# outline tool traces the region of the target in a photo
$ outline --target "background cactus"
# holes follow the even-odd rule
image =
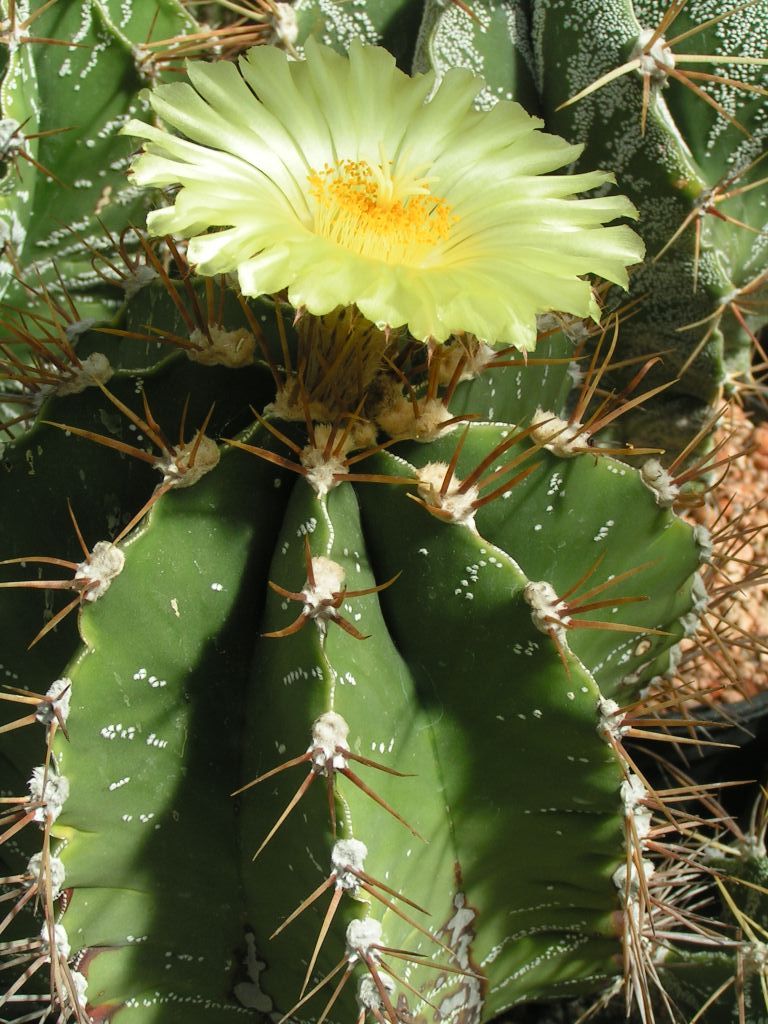
[[[137,89],[173,70],[176,52],[276,38],[291,48],[310,32],[343,48],[354,34],[386,43],[405,65],[472,63],[497,94],[512,93],[562,131],[589,131],[587,116],[553,109],[594,75],[569,50],[585,44],[582,27],[551,42],[551,9],[379,4],[348,10],[324,4],[297,4],[298,39],[288,9],[254,8],[254,19],[212,37],[179,5],[58,4],[5,10],[9,52],[2,96],[6,122],[4,362],[7,442],[3,454],[4,557],[27,563],[5,567],[2,606],[8,724],[2,750],[7,810],[0,835],[9,895],[2,950],[11,980],[2,1011],[14,1019],[176,1021],[286,1014],[339,964],[336,976],[295,1010],[295,1018],[318,1020],[344,978],[329,1018],[481,1020],[524,1002],[626,989],[643,1018],[765,1019],[764,805],[740,825],[704,790],[671,765],[655,793],[636,765],[631,740],[677,724],[676,695],[660,677],[674,674],[677,645],[712,603],[728,558],[677,516],[706,459],[676,496],[674,479],[656,490],[591,436],[632,417],[635,388],[592,410],[617,327],[616,363],[630,355],[638,384],[647,353],[674,343],[673,368],[688,359],[702,334],[679,344],[675,327],[718,310],[726,294],[760,275],[763,237],[702,222],[697,290],[649,336],[657,311],[605,317],[602,332],[578,320],[546,322],[534,357],[495,353],[463,337],[431,353],[399,336],[367,397],[365,424],[350,419],[356,400],[329,425],[311,415],[324,381],[316,376],[292,423],[268,405],[290,394],[309,328],[278,300],[241,300],[230,281],[196,279],[174,241],[148,242],[137,228],[146,200],[125,183],[132,143],[115,130],[142,109]],[[640,206],[663,205],[658,237],[686,220],[705,171],[684,189],[618,166],[621,151],[609,145],[607,158],[584,157],[626,173]],[[685,389],[710,403],[726,373],[746,372],[744,335],[714,332]],[[642,81],[627,78],[580,101],[625,110],[614,138],[638,129]],[[636,297],[662,274],[693,275],[692,229],[637,277]],[[656,93],[650,96],[646,139],[666,131],[684,153]],[[48,629],[61,607],[52,590],[69,589],[82,643],[71,618]],[[606,33],[626,60],[632,12]],[[759,219],[759,188],[738,197],[744,223]],[[580,78],[546,74],[540,55],[559,56]],[[754,131],[762,125],[755,106],[734,114]],[[722,174],[726,149],[704,169]],[[716,129],[690,115],[700,137]],[[24,35],[83,44],[32,43]],[[750,20],[761,4],[732,14]],[[601,53],[594,76],[611,65]]]

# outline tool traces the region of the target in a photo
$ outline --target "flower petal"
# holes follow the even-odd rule
[[[234,64],[189,64],[189,82],[161,86],[152,94],[153,109],[185,139],[134,121],[125,130],[147,141],[132,170],[137,184],[180,187],[172,205],[149,215],[150,229],[189,236],[189,258],[202,274],[238,271],[242,293],[252,295],[288,290],[289,301],[319,315],[353,304],[372,322],[407,328],[415,338],[444,340],[457,331],[471,332],[489,343],[531,348],[536,340],[536,315],[552,309],[594,318],[599,313],[587,276],[592,273],[626,286],[626,266],[643,258],[642,241],[628,226],[608,223],[637,214],[622,195],[580,199],[576,194],[612,183],[610,173],[553,174],[576,160],[582,149],[539,130],[541,123],[509,100],[486,112],[472,106],[484,82],[464,69],[449,70],[433,93],[434,75],[406,76],[386,51],[353,41],[347,58],[309,39],[305,61],[291,61],[277,47],[256,47]]]

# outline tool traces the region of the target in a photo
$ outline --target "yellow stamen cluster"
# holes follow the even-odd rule
[[[438,243],[447,238],[452,224],[458,219],[445,201],[431,194],[426,180],[407,175],[392,174],[385,159],[380,166],[372,166],[365,161],[344,160],[309,174],[310,194],[315,201],[314,214],[314,230],[318,234],[357,254],[393,264],[423,266]]]

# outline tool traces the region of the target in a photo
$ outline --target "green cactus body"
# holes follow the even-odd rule
[[[340,481],[325,494],[264,460],[232,450],[196,485],[163,497],[124,545],[125,567],[102,598],[83,608],[80,626],[86,649],[61,673],[73,686],[68,739],[55,748],[70,794],[54,825],[71,895],[63,920],[72,946],[83,949],[93,1012],[114,1012],[115,1019],[157,1020],[178,1001],[189,1017],[225,1017],[262,998],[284,1013],[297,999],[326,908],[326,895],[270,942],[269,935],[330,873],[334,842],[355,838],[368,848],[364,873],[428,910],[428,917],[380,889],[341,892],[339,910],[311,977],[319,980],[343,957],[343,926],[357,916],[382,922],[382,945],[424,956],[430,966],[404,963],[408,1011],[428,1018],[437,1002],[445,1015],[480,1019],[525,999],[586,991],[616,975],[621,950],[619,896],[613,877],[624,861],[625,769],[601,731],[601,695],[613,694],[642,659],[635,654],[645,627],[666,628],[690,607],[690,584],[699,560],[690,530],[670,512],[659,509],[633,468],[587,453],[567,459],[538,449],[532,474],[463,521],[443,523],[407,496],[418,491],[397,483],[452,460],[464,427],[428,443],[404,442],[353,467],[358,472],[392,478],[392,484]],[[237,803],[228,794],[311,746],[313,723],[331,711],[348,723],[350,752],[415,777],[396,777],[350,759],[346,763],[407,825],[344,777],[336,781],[334,838],[322,775],[253,863],[253,854],[311,770],[306,763],[242,793]],[[588,589],[643,562],[651,565],[616,589],[618,599],[657,591],[660,597],[629,606],[638,633],[575,629],[550,638],[535,625],[525,586],[545,579],[561,594],[586,575]],[[523,454],[530,441],[518,440],[511,424],[475,423],[468,428],[455,468],[454,488],[496,449],[503,464]],[[304,538],[312,554],[319,600],[345,587],[350,591],[325,621],[321,614],[290,636],[255,638],[287,627],[310,605]],[[160,375],[146,377],[145,390],[184,393],[180,383],[191,364],[174,359]],[[258,988],[236,965],[247,931],[264,969]],[[41,464],[49,441],[90,454],[92,446],[47,427],[39,438]],[[304,604],[264,589],[266,577],[287,591],[304,593]],[[352,1012],[357,973],[338,1006]],[[526,378],[518,367],[493,371],[500,389],[505,376]],[[79,400],[59,398],[55,419],[73,423],[64,407]],[[243,444],[270,446],[261,428]],[[355,596],[399,575],[385,591]],[[333,616],[340,615],[364,640],[345,632]],[[24,441],[11,454],[26,466]],[[648,637],[660,653],[672,640]],[[213,880],[204,868],[211,858],[218,864]],[[186,979],[177,964],[194,964]]]
[[[373,325],[348,308],[317,315],[289,306],[282,283],[267,298],[238,292],[231,269],[195,276],[185,244],[147,239],[131,225],[148,203],[123,177],[130,144],[109,127],[143,109],[137,88],[168,65],[146,59],[148,42],[198,32],[184,7],[93,2],[51,5],[31,25],[42,36],[80,40],[89,48],[41,50],[13,39],[2,95],[4,116],[23,124],[26,135],[62,126],[77,83],[90,84],[87,128],[25,142],[37,162],[81,183],[68,192],[22,161],[19,190],[4,179],[0,214],[26,285],[5,274],[3,515],[18,524],[3,546],[0,614],[7,636],[1,659],[11,695],[1,702],[6,811],[0,820],[0,857],[10,893],[0,952],[15,976],[1,1009],[12,1019],[164,1024],[243,1019],[478,1024],[519,1004],[626,989],[651,1022],[653,981],[664,974],[694,1015],[711,999],[715,1020],[739,1021],[739,990],[725,986],[728,970],[747,962],[752,1007],[758,1008],[765,922],[758,890],[738,921],[749,941],[738,945],[725,925],[711,924],[723,949],[699,951],[698,886],[718,895],[704,856],[726,845],[709,795],[672,787],[667,805],[638,772],[627,739],[649,734],[672,701],[657,689],[707,600],[699,572],[709,538],[679,518],[675,482],[602,449],[601,431],[628,398],[600,392],[606,383],[585,342],[625,324],[551,315],[562,296],[543,304],[536,352],[502,351],[457,328],[443,346]],[[563,62],[580,26],[550,45],[553,15],[545,5],[461,5],[378,3],[351,10],[309,0],[295,5],[299,32],[344,47],[352,36],[387,42],[403,64],[444,71],[451,25],[460,23],[459,49],[488,80],[479,105],[515,94],[554,120],[557,102],[542,85],[544,51]],[[702,256],[702,316],[721,300],[734,262]],[[579,206],[566,177],[548,209],[582,227],[601,203]],[[639,251],[629,229],[593,225],[622,267]],[[584,271],[576,259],[561,283],[568,303],[583,302]],[[214,104],[236,77],[223,64],[205,80]],[[757,879],[764,857],[755,826],[742,875]],[[739,236],[740,287],[762,257]],[[716,867],[725,880],[740,877],[735,845]],[[66,194],[73,242],[56,225],[57,199]],[[647,138],[672,131],[655,99]],[[601,222],[632,212],[628,203],[607,197]],[[409,193],[442,203],[413,173]],[[679,144],[676,167],[705,161]],[[533,169],[525,180],[532,193],[550,180]],[[692,390],[710,399],[713,376],[705,374]],[[95,241],[97,214],[110,230]],[[105,174],[89,173],[97,152]],[[584,420],[595,394],[601,410]],[[718,913],[735,914],[724,894]],[[73,618],[54,619],[69,601]]]

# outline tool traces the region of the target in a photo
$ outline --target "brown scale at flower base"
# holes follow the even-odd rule
[[[576,596],[581,588],[597,570],[606,555],[602,554],[570,588],[559,596],[549,581],[531,581],[523,589],[524,600],[530,605],[533,624],[539,631],[550,636],[566,671],[570,677],[570,670],[566,656],[566,631],[578,629],[603,630],[661,636],[669,636],[666,631],[650,627],[617,622],[586,619],[577,617],[586,612],[606,607],[614,607],[648,601],[647,595],[593,599],[599,595],[652,566],[652,562],[643,564],[613,576]]]

